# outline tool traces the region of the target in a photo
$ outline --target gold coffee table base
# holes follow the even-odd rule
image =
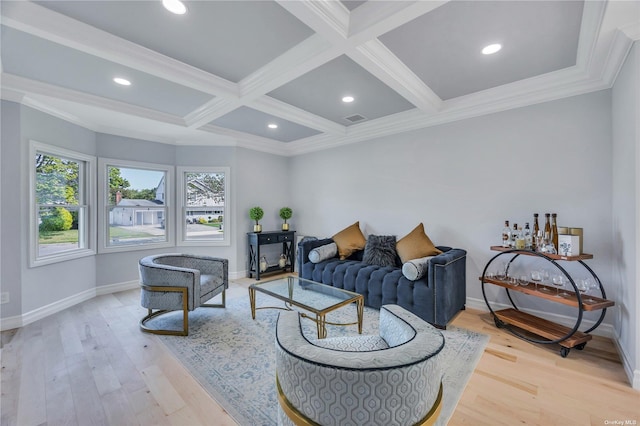
[[[292,305],[315,314],[309,315],[305,313],[299,313],[303,317],[308,318],[316,323],[318,339],[324,339],[327,335],[326,325],[346,326],[358,324],[358,333],[362,334],[362,328],[364,305],[364,299],[362,295],[311,281],[295,277],[288,277],[250,285],[249,292],[252,319],[255,320],[256,310],[263,309],[270,309],[293,310]],[[326,315],[330,312],[352,303],[356,303],[357,313],[357,321],[350,323],[335,323],[326,321]],[[285,307],[268,306],[256,307],[256,291],[283,300]],[[305,291],[315,291],[316,300],[311,303],[305,298]]]

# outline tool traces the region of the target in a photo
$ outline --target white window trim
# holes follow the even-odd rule
[[[98,239],[98,253],[109,253],[133,251],[171,247],[175,246],[174,218],[173,205],[172,201],[173,197],[173,177],[174,167],[169,165],[107,158],[100,157],[98,161],[99,174],[98,181],[98,222],[99,226]],[[166,210],[165,225],[165,229],[166,241],[158,243],[147,243],[134,245],[114,246],[108,246],[107,232],[109,223],[107,196],[108,175],[107,168],[110,166],[125,168],[145,169],[155,171],[161,171],[166,173],[165,188],[165,206]]]
[[[229,201],[231,184],[231,175],[229,167],[197,167],[179,166],[177,169],[177,195],[176,202],[179,219],[179,223],[176,227],[177,235],[177,246],[231,246],[231,241],[230,236],[232,227],[227,225],[227,218],[231,218],[231,202]],[[224,216],[224,231],[222,240],[185,240],[186,236],[186,204],[185,181],[184,177],[186,172],[207,173],[225,173],[225,182],[224,189],[225,193]]]
[[[32,140],[29,140],[29,147],[29,264],[30,268],[96,255],[96,217],[95,213],[96,199],[95,183],[96,167],[96,157]],[[37,152],[84,162],[86,167],[79,183],[84,198],[83,202],[86,206],[86,228],[78,231],[86,233],[86,247],[42,257],[38,257],[38,243],[39,237],[38,216],[35,190],[36,186],[36,180],[35,157]]]

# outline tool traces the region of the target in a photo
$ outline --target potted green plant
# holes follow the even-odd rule
[[[259,219],[260,220],[264,217],[264,212],[262,208],[257,206],[250,208],[249,213],[250,218],[255,221],[254,230],[254,232],[258,233],[262,231],[262,227],[259,223]]]
[[[282,230],[284,231],[288,231],[289,229],[289,225],[286,221],[292,217],[292,209],[288,207],[284,207],[280,209],[279,214],[280,218],[284,220],[284,222],[282,225]]]

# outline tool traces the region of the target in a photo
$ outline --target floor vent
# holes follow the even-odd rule
[[[354,123],[365,120],[367,119],[364,116],[357,114],[343,118],[346,120],[352,123]]]

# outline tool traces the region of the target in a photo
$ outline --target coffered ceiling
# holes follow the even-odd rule
[[[174,144],[197,145],[236,145],[283,155],[295,155],[611,87],[633,41],[640,39],[640,2],[636,1],[341,1],[318,0],[248,1],[186,1],[187,14],[175,15],[163,8],[161,0],[127,1],[1,1],[1,76],[2,98],[24,104],[96,131]],[[503,49],[492,55],[481,54],[483,46],[499,43]],[[113,83],[114,76],[130,80],[129,87]],[[343,103],[343,96],[353,96],[353,102]]]

